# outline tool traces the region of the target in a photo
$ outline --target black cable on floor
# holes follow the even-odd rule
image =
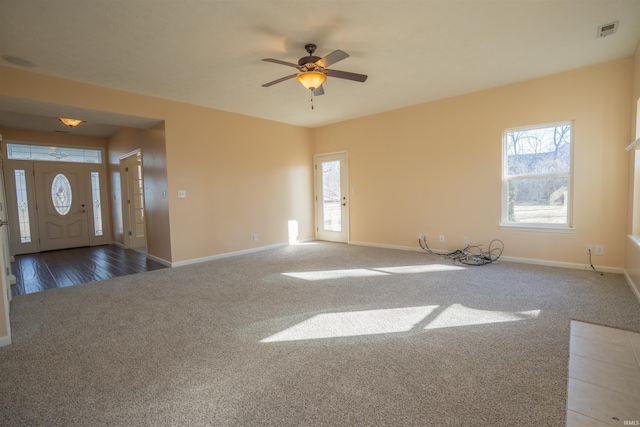
[[[445,259],[452,259],[455,264],[457,262],[465,265],[476,266],[489,264],[499,259],[502,254],[504,247],[504,243],[497,239],[495,239],[490,242],[488,251],[483,251],[481,246],[468,246],[463,249],[459,249],[436,255],[443,255]],[[427,246],[426,238],[421,238],[419,242],[420,247],[426,252],[430,254],[436,254]]]
[[[604,275],[604,273],[597,270],[592,263],[591,256],[592,256],[591,249],[588,249],[589,261],[590,266],[593,270],[594,271],[600,274],[600,275]]]

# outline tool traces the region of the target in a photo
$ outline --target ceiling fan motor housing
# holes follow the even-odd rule
[[[317,61],[321,59],[322,58],[315,56],[311,55],[309,56],[303,57],[299,59],[298,64],[300,66],[311,63],[315,63]]]

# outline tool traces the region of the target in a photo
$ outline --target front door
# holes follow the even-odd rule
[[[348,191],[347,172],[347,152],[342,152],[315,156],[316,210],[316,224],[317,230],[316,237],[321,240],[347,243],[349,239]]]
[[[86,182],[84,176],[85,165],[72,163],[34,162],[35,186],[40,244],[40,251],[53,250],[85,246],[89,246],[90,242],[89,233]]]

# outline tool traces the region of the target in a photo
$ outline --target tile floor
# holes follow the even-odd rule
[[[608,426],[640,426],[640,334],[613,328],[572,320],[571,325],[567,414],[567,427]]]

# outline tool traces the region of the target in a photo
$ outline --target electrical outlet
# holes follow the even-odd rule
[[[259,240],[259,237],[257,233],[253,235],[253,239],[255,243],[256,242]]]
[[[445,240],[445,239],[444,235],[440,235],[439,237],[439,241],[442,242],[446,241]]]
[[[597,245],[595,249],[595,255],[602,256],[604,255],[604,246],[600,245]]]
[[[469,243],[469,239],[466,235],[464,238],[463,236],[463,244],[468,245]]]
[[[427,241],[428,237],[429,236],[425,233],[424,232],[423,237],[424,241]]]
[[[593,250],[593,246],[589,245],[588,244],[585,248],[585,253],[588,254],[594,254]]]

